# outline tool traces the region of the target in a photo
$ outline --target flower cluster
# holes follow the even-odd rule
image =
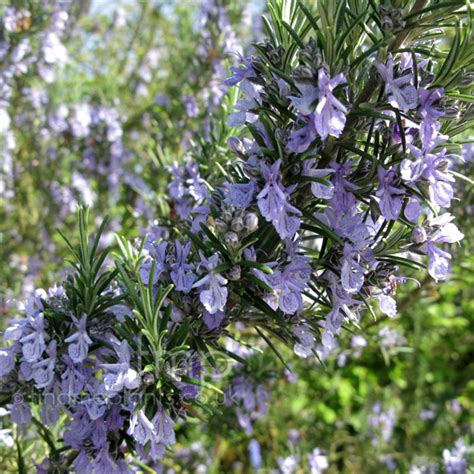
[[[1,351],[2,390],[11,390],[12,402],[8,407],[12,421],[21,426],[31,423],[32,415],[29,402],[41,397],[42,402],[41,421],[48,426],[55,425],[61,413],[67,413],[71,420],[65,426],[64,444],[79,452],[73,463],[75,470],[96,470],[100,472],[123,472],[126,466],[123,456],[113,456],[119,447],[120,439],[119,432],[124,429],[135,440],[143,458],[161,459],[166,447],[175,442],[173,426],[174,422],[158,400],[154,412],[148,419],[144,408],[137,407],[138,393],[150,384],[147,377],[152,374],[139,374],[138,354],[131,349],[127,341],[117,339],[113,332],[114,319],[123,318],[123,308],[118,307],[92,321],[85,314],[80,317],[74,316],[70,301],[63,287],[55,287],[46,292],[39,290],[27,303],[25,309],[26,318],[19,319],[5,331],[4,339],[13,343]],[[61,333],[57,332],[54,318],[57,314],[66,319],[61,324]]]
[[[29,424],[34,417],[30,405],[39,403],[41,407],[39,425],[54,426],[62,414],[69,416],[63,434],[63,443],[77,454],[68,460],[53,453],[39,467],[40,472],[72,461],[75,471],[98,472],[128,472],[123,443],[125,434],[134,442],[137,455],[144,461],[157,462],[162,458],[167,447],[175,443],[174,423],[177,418],[183,416],[185,404],[197,397],[202,369],[199,354],[189,350],[179,342],[169,311],[162,317],[162,331],[169,333],[169,337],[161,337],[159,343],[150,334],[144,342],[136,332],[136,321],[120,287],[114,280],[115,273],[100,269],[103,259],[96,254],[96,247],[88,250],[89,240],[83,215],[80,214],[82,243],[74,255],[82,255],[77,263],[77,273],[70,276],[64,285],[51,288],[48,292],[37,290],[24,306],[24,317],[14,320],[4,333],[5,347],[0,350],[0,385],[2,392],[10,392],[10,402],[7,406],[12,421],[21,426]],[[153,314],[158,318],[165,294],[158,290]],[[85,279],[94,286],[94,296],[92,300],[84,285]],[[180,248],[178,256],[184,262],[186,249]],[[156,386],[163,386],[163,391],[156,390]],[[174,269],[179,273],[179,264]],[[138,277],[144,273],[143,267]]]
[[[450,257],[443,244],[459,242],[464,236],[452,222],[453,217],[445,211],[452,201],[454,176],[449,172],[449,161],[454,157],[441,147],[446,138],[441,132],[443,89],[431,87],[433,76],[427,69],[426,61],[417,63],[417,86],[410,54],[390,55],[386,62],[374,61],[382,86],[382,95],[374,107],[385,108],[383,125],[386,142],[377,144],[379,157],[342,144],[337,155],[331,156],[324,150],[333,146],[330,137],[339,138],[344,132],[349,109],[347,80],[342,72],[331,77],[315,42],[311,39],[300,53],[300,65],[292,71],[293,81],[268,77],[265,60],[275,68],[282,62],[283,51],[265,45],[267,56],[245,59],[240,68],[234,68],[228,83],[238,85],[243,95],[230,119],[233,126],[247,121],[255,141],[251,142],[232,141],[231,147],[243,161],[242,170],[247,180],[231,184],[230,194],[236,196],[236,204],[252,210],[256,204],[261,217],[271,224],[282,241],[294,245],[297,238],[307,241],[312,239],[321,250],[319,258],[297,273],[302,277],[298,282],[285,278],[293,292],[291,300],[284,300],[280,308],[284,314],[299,313],[303,308],[301,294],[311,292],[309,280],[326,287],[326,299],[320,298],[319,302],[331,301],[330,309],[320,326],[323,330],[322,342],[331,349],[344,321],[358,321],[361,308],[371,296],[377,298],[382,312],[391,317],[396,315],[395,291],[397,284],[407,280],[397,275],[398,265],[415,254],[428,255],[428,272],[436,280],[444,280],[448,275]],[[265,282],[278,293],[274,278],[266,277]],[[289,118],[280,111],[288,107],[296,113]],[[370,147],[371,129],[363,129],[358,133],[368,137]],[[406,114],[406,129],[396,118]],[[269,119],[267,109],[273,110],[274,121]],[[313,202],[307,196],[307,189],[312,193]]]

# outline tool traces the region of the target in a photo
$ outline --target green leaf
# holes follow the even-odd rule
[[[356,58],[349,66],[349,70],[355,69],[359,64],[367,58],[369,57],[375,52],[379,51],[382,47],[387,45],[391,40],[391,38],[386,38],[374,44],[371,48],[370,48]]]
[[[273,274],[273,270],[267,265],[262,263],[244,260],[241,261],[237,263],[242,266],[243,266],[257,269],[262,271],[267,274]]]
[[[362,13],[353,21],[349,27],[344,33],[338,40],[336,46],[336,51],[339,51],[342,47],[345,41],[348,36],[354,29],[358,24],[362,22],[366,16],[367,14],[367,9]]]
[[[315,233],[328,238],[341,244],[343,244],[343,240],[331,229],[325,224],[321,221],[312,215],[304,213],[307,218],[314,224],[308,224],[304,223],[300,226],[304,229]]]
[[[247,274],[247,278],[265,291],[269,293],[273,293],[274,290],[267,284],[252,274]]]
[[[396,120],[395,118],[386,114],[379,112],[373,108],[373,105],[368,103],[361,103],[356,110],[351,110],[350,113],[352,115],[361,116],[365,116],[384,120],[388,120],[392,122]]]
[[[28,474],[26,467],[25,461],[23,455],[21,445],[17,438],[15,441],[17,448],[17,463],[18,473],[21,474]]]
[[[317,24],[317,17],[313,16],[312,14],[302,1],[298,0],[298,5],[301,10],[309,22],[309,23],[315,32],[318,33],[320,32],[320,29]]]
[[[214,248],[220,252],[223,257],[227,255],[227,250],[217,237],[212,233],[210,229],[206,227],[203,223],[200,223],[201,230],[205,233]]]
[[[440,2],[430,6],[410,13],[404,16],[404,20],[409,20],[407,19],[413,18],[438,9],[444,9],[449,6],[456,7],[461,7],[465,5],[465,1],[461,0],[456,1]]]
[[[189,330],[191,322],[188,317],[178,328],[174,330],[168,341],[167,348],[170,351],[173,347],[182,345],[187,338],[189,333]]]
[[[345,149],[354,153],[370,161],[378,163],[378,161],[376,157],[368,153],[363,150],[358,149],[350,145],[341,142],[340,146]]]
[[[268,337],[257,327],[255,328],[258,333],[265,341],[272,351],[282,363],[284,367],[291,371],[291,370],[280,353],[276,348]]]
[[[186,383],[206,388],[219,394],[219,395],[223,395],[223,391],[214,385],[207,382],[184,375],[180,376],[181,380]]]
[[[292,27],[285,21],[283,21],[281,22],[283,26],[290,34],[295,41],[300,47],[300,48],[304,48],[305,46],[304,42],[302,40]]]
[[[57,454],[57,450],[54,442],[54,438],[53,435],[48,428],[41,423],[36,417],[32,417],[32,421],[37,427],[40,435],[50,448],[50,454],[53,459],[55,459]]]

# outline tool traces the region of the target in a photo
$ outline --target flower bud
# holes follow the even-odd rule
[[[250,61],[252,67],[257,73],[260,72],[264,72],[265,70],[264,66],[262,65],[262,61],[260,57],[256,56],[258,57],[252,57]]]
[[[396,31],[401,29],[405,26],[405,22],[403,19],[402,11],[401,10],[390,5],[380,5],[379,10],[382,26],[385,31]]]
[[[310,38],[310,39],[303,49],[301,49],[298,56],[300,62],[306,64],[311,64],[317,69],[322,66],[323,61],[321,52],[314,38]]]
[[[459,82],[459,86],[465,88],[463,87],[468,87],[472,85],[474,82],[474,73],[472,72],[464,72],[461,77],[460,81]]]
[[[243,167],[244,171],[247,176],[256,177],[260,177],[260,173],[261,173],[260,167],[250,163],[248,161],[244,163]]]
[[[286,143],[288,139],[288,131],[284,129],[280,128],[277,128],[275,131],[275,136],[276,140],[283,143],[284,142]]]
[[[265,48],[268,55],[268,57],[272,63],[276,66],[278,66],[282,61],[285,51],[283,47],[279,46],[275,48],[272,43],[268,42],[265,43]]]
[[[449,107],[444,107],[443,110],[444,114],[444,118],[451,119],[458,119],[460,116],[460,112],[458,108],[453,106]]]
[[[291,89],[286,81],[279,79],[277,82],[278,90],[278,94],[281,99],[286,99],[291,93]]]
[[[251,233],[258,229],[258,216],[254,213],[249,213],[245,216],[244,225],[246,230]]]
[[[142,376],[142,380],[144,385],[148,386],[152,385],[155,381],[155,378],[153,374],[149,372],[145,372]]]
[[[235,281],[239,280],[241,277],[241,267],[238,265],[233,266],[227,275],[230,280]]]
[[[236,233],[234,232],[227,232],[225,235],[225,239],[226,243],[233,247],[237,246],[239,242],[239,239]]]
[[[175,306],[173,305],[171,313],[171,320],[176,323],[182,322],[183,321],[185,316],[184,312]]]
[[[300,83],[313,82],[315,77],[315,72],[311,66],[301,65],[300,65],[293,71],[292,75],[295,81]]]
[[[436,76],[432,73],[428,71],[423,71],[421,74],[420,85],[424,87],[428,86],[430,84],[434,81],[435,77]]]
[[[227,209],[222,212],[221,217],[222,221],[223,221],[228,224],[229,223],[231,222],[233,216],[231,211]]]
[[[220,219],[216,219],[215,224],[215,228],[220,231],[224,232],[227,230],[228,226],[225,222]]]
[[[302,171],[302,165],[299,163],[295,163],[292,167],[291,169],[292,175],[297,176],[301,175]]]
[[[239,232],[243,230],[244,226],[242,219],[239,217],[237,217],[233,219],[231,223],[231,228],[233,231],[238,233]]]
[[[412,241],[418,244],[420,244],[426,241],[427,237],[426,230],[421,226],[415,226],[413,229],[411,236]]]

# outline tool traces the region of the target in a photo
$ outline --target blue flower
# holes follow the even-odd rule
[[[164,453],[164,449],[168,446],[176,443],[176,439],[174,429],[174,423],[170,416],[166,412],[161,404],[159,404],[157,412],[151,421],[154,427],[154,434],[151,445],[150,454],[154,460],[161,459]]]
[[[303,126],[297,129],[292,131],[290,138],[287,144],[287,149],[292,152],[297,153],[301,153],[305,152],[314,140],[316,139],[317,135],[313,116],[308,117],[300,117],[304,124]]]
[[[253,109],[255,109],[261,104],[262,100],[261,94],[262,86],[252,83],[246,79],[242,81],[239,87],[243,95],[243,97],[238,100],[236,105],[232,107],[237,111],[230,114],[228,118],[228,125],[232,127],[238,127],[244,125],[245,122],[255,122],[259,116],[253,113]]]
[[[240,63],[238,67],[230,66],[233,75],[224,80],[224,84],[230,86],[234,86],[245,79],[249,79],[250,77],[254,77],[256,74],[253,67],[248,59],[244,58],[239,54],[237,54],[240,60]]]
[[[310,159],[303,162],[303,176],[306,176],[320,179],[323,182],[313,181],[311,183],[311,189],[314,196],[321,199],[331,199],[334,194],[334,185],[329,181],[324,182],[324,181],[323,178],[327,178],[331,174],[335,173],[334,169],[319,169],[315,167],[316,163],[316,159]]]
[[[389,103],[393,106],[405,112],[416,107],[418,100],[418,93],[416,89],[412,84],[413,79],[413,75],[410,73],[397,78],[394,77],[394,65],[392,55],[390,54],[385,65],[379,61],[375,61],[374,65],[385,83],[385,91],[388,95]]]
[[[275,270],[272,275],[267,276],[267,280],[270,286],[275,290],[278,297],[278,307],[286,314],[293,314],[303,309],[303,299],[302,294],[306,287],[312,272],[308,257],[297,255],[293,255],[290,262],[281,270]]]
[[[229,198],[231,203],[236,207],[245,209],[251,205],[253,201],[256,190],[256,184],[254,180],[252,180],[247,183],[233,183],[229,185]]]
[[[329,466],[328,458],[323,453],[319,448],[315,448],[307,457],[308,463],[310,470],[310,474],[322,474]]]
[[[324,69],[320,68],[318,72],[318,77],[319,99],[314,114],[315,126],[318,133],[324,141],[328,135],[339,137],[344,128],[346,120],[347,109],[333,94],[334,89],[339,85],[347,81],[342,73],[331,79]]]
[[[207,328],[212,330],[217,328],[220,327],[225,318],[225,313],[221,312],[223,311],[218,311],[213,314],[212,314],[205,310],[203,313],[203,320],[207,327]]]
[[[436,244],[451,243],[456,243],[463,239],[464,235],[459,230],[456,225],[450,222],[453,218],[450,214],[442,214],[442,215],[430,221],[429,224],[436,229],[433,235],[422,245],[421,250],[427,255],[429,260],[428,269],[429,274],[437,281],[446,279],[449,271],[451,255],[447,252],[437,247]]]
[[[200,268],[204,268],[208,273],[198,281],[193,284],[193,288],[200,288],[200,300],[204,307],[211,315],[224,310],[227,300],[228,291],[226,287],[227,281],[223,276],[218,273],[213,273],[213,271],[219,264],[219,255],[214,255],[208,258],[200,253],[201,261],[198,266]]]
[[[383,216],[388,220],[397,220],[400,214],[402,206],[402,196],[405,191],[392,185],[398,178],[397,174],[394,169],[385,170],[382,166],[379,165],[378,170],[379,187],[375,194],[380,198],[379,206]]]
[[[80,320],[73,318],[78,331],[64,340],[64,342],[69,343],[68,349],[68,353],[71,359],[74,363],[78,363],[82,362],[88,357],[89,345],[93,344],[89,336],[86,329],[87,321],[87,316],[85,313]]]
[[[411,197],[405,207],[404,212],[405,217],[411,222],[412,222],[416,223],[422,212],[422,208],[419,199],[415,197]]]
[[[253,469],[257,470],[261,468],[262,464],[262,459],[260,445],[258,441],[255,438],[250,440],[248,446],[248,450],[250,461],[250,463]]]
[[[6,406],[10,411],[11,420],[15,423],[19,425],[23,425],[27,424],[31,421],[32,415],[31,409],[27,403],[23,400],[23,396],[19,393],[13,394],[13,403]]]
[[[119,392],[125,388],[130,390],[138,388],[141,382],[139,374],[135,370],[131,368],[130,363],[131,357],[129,345],[127,341],[123,339],[115,349],[118,357],[118,362],[110,364],[103,364],[100,366],[107,370],[107,372],[104,377],[104,385],[107,392]]]
[[[350,244],[346,243],[344,246],[343,255],[343,261],[341,271],[341,280],[343,289],[351,294],[358,293],[362,287],[364,282],[364,277],[367,271],[361,264],[360,252]]]
[[[278,160],[271,166],[261,163],[261,172],[265,182],[265,186],[257,196],[257,202],[261,213],[267,221],[272,223],[280,236],[282,240],[293,237],[300,226],[300,220],[295,215],[301,215],[301,211],[288,203],[288,196],[291,189],[287,189],[280,183],[280,168],[281,160]]]
[[[135,439],[135,441],[143,446],[150,440],[154,437],[155,429],[153,424],[147,417],[142,408],[136,412],[132,414],[130,418],[129,427],[127,433]]]
[[[22,337],[19,341],[23,344],[22,351],[24,360],[28,362],[35,362],[39,360],[46,347],[45,342],[44,321],[44,317],[43,313],[39,313],[38,315],[30,320],[30,325],[33,330],[30,334]]]
[[[187,242],[184,246],[177,240],[175,244],[176,256],[176,260],[171,266],[170,276],[175,286],[175,289],[186,294],[190,292],[196,279],[196,275],[190,271],[195,267],[191,264],[185,263],[190,253],[191,243]]]
[[[49,344],[48,349],[48,353],[49,357],[45,359],[35,363],[32,365],[33,371],[33,378],[35,382],[35,386],[40,389],[50,386],[53,381],[54,377],[54,372],[56,360],[56,354],[57,342],[53,340]]]
[[[0,349],[0,377],[7,375],[14,369],[15,363],[15,353],[16,349],[14,345],[9,347],[5,347]]]

